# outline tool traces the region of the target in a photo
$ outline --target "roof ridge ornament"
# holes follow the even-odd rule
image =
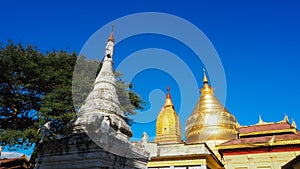
[[[269,146],[272,146],[275,141],[274,142],[275,136],[274,134],[272,137],[268,142]]]
[[[264,124],[264,120],[263,122],[261,115],[259,115],[259,120],[258,124]]]
[[[259,119],[258,123],[257,123],[253,125],[249,125],[251,126],[262,125],[274,124],[277,122],[267,122],[263,121],[262,117],[260,116],[262,115],[259,115]]]
[[[291,126],[294,128],[297,128],[296,123],[292,117],[292,122]]]
[[[287,123],[289,123],[288,115],[285,113],[285,115],[283,121]]]
[[[260,114],[259,116],[259,122],[256,124],[254,125],[261,125],[272,124],[275,122],[267,122],[263,121],[262,117],[261,116]]]

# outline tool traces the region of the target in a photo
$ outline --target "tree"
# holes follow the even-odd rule
[[[88,60],[83,56],[78,57],[81,65],[76,64],[77,56],[75,53],[68,53],[62,50],[43,53],[30,45],[25,47],[21,44],[15,44],[11,41],[6,45],[1,44],[0,51],[0,144],[3,146],[9,146],[13,149],[22,148],[28,148],[41,138],[37,130],[48,121],[52,121],[57,135],[62,132],[62,128],[75,116],[76,112],[82,103],[80,100],[84,100],[92,88],[97,73],[89,73],[91,66],[101,67],[98,61],[92,60]],[[122,103],[122,109],[129,114],[134,114],[136,109],[142,109],[144,104],[138,94],[133,91],[132,87],[121,80],[120,74],[116,73],[118,78],[117,83],[117,88],[120,102]],[[72,79],[73,75],[79,67],[82,70],[79,79]],[[83,86],[73,91],[73,99],[72,96],[72,82],[74,90],[74,85]]]
[[[16,45],[11,41],[6,47],[1,46],[0,55],[0,69],[1,73],[0,78],[0,117],[1,121],[0,126],[0,137],[2,145],[19,145],[30,146],[30,142],[35,142],[38,135],[36,131],[37,129],[37,120],[38,122],[37,111],[41,107],[44,84],[40,82],[41,70],[41,63],[43,59],[43,55],[39,52],[29,45],[25,48],[20,44]]]

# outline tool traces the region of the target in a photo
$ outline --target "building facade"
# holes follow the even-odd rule
[[[249,126],[239,127],[239,133],[238,138],[224,143],[217,146],[220,153],[223,159],[226,169],[280,169],[287,163],[294,158],[300,154],[300,132],[296,129],[296,125],[294,121],[290,124],[286,115],[283,121],[269,123],[263,122],[261,118],[257,124]]]
[[[204,71],[203,86],[201,89],[201,95],[199,100],[186,122],[185,133],[184,133],[186,140],[182,140],[180,130],[180,122],[173,105],[169,88],[167,89],[166,102],[158,116],[156,124],[156,136],[154,142],[149,142],[145,145],[146,150],[151,153],[151,159],[148,164],[148,168],[155,169],[161,168],[196,169],[218,169],[222,168],[229,169],[280,169],[290,161],[300,154],[300,132],[297,130],[295,122],[290,123],[286,115],[281,122],[273,122],[269,123],[265,122],[260,118],[258,124],[247,126],[240,126],[236,119],[220,102],[215,96],[212,88],[209,83],[207,76]],[[296,166],[295,161],[292,165]]]

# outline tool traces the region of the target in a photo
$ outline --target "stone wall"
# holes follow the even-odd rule
[[[78,168],[85,169],[89,168],[98,169],[127,169],[142,168],[146,168],[147,163],[148,159],[143,156],[138,154],[138,152],[133,152],[136,150],[132,150],[131,158],[119,156],[104,150],[100,146],[95,143],[84,133],[77,133],[65,138],[58,140],[45,141],[37,145],[37,156],[35,160],[36,164],[35,168],[38,169],[80,169]]]

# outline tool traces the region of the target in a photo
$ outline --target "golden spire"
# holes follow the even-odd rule
[[[166,108],[167,107],[172,107],[174,110],[174,105],[173,105],[170,93],[170,88],[168,85],[167,89],[166,100],[164,107]]]
[[[110,36],[109,36],[107,41],[111,41],[114,42],[114,33],[113,35],[114,29],[114,25],[112,25],[112,30]]]
[[[292,120],[292,124],[290,125],[294,128],[297,128],[296,123],[293,118]]]
[[[212,95],[214,95],[212,87],[209,85],[207,76],[206,75],[206,71],[203,67],[204,76],[203,74],[203,85],[202,89],[200,89],[201,94],[203,95],[207,94]]]
[[[203,67],[204,76],[203,79],[203,83],[208,83],[208,79],[206,75],[206,71]]]
[[[237,137],[238,129],[238,124],[235,118],[220,102],[215,96],[212,87],[208,84],[208,79],[204,69],[203,86],[200,90],[201,91],[201,95],[199,100],[193,111],[186,122],[185,135],[187,144],[198,143],[212,141],[216,143],[227,141],[233,139]]]
[[[170,92],[170,87],[168,85],[167,90],[166,99],[171,99]]]
[[[182,142],[181,135],[181,131],[179,119],[173,105],[170,93],[170,87],[167,87],[166,100],[165,104],[159,114],[156,123],[156,137],[154,141],[154,142],[163,143],[180,143]]]

